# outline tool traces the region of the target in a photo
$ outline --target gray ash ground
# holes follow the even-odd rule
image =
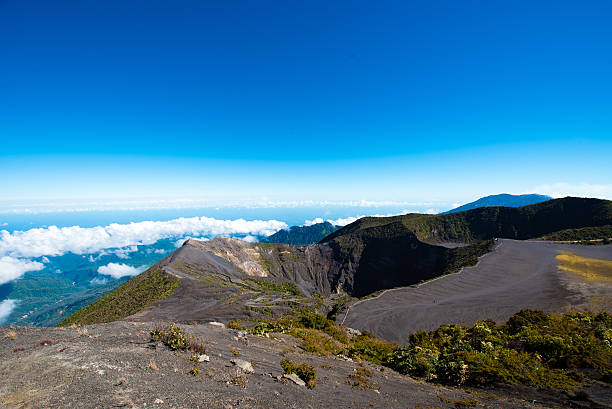
[[[189,359],[190,354],[170,350],[162,344],[151,342],[149,332],[156,324],[144,322],[117,322],[77,328],[58,329],[23,327],[0,327],[0,406],[6,408],[330,408],[449,408],[472,407],[505,408],[568,407],[607,407],[592,401],[573,401],[570,394],[512,388],[469,391],[438,386],[415,380],[379,366],[363,363],[372,373],[365,388],[349,386],[347,380],[361,364],[336,357],[322,357],[302,352],[295,338],[280,333],[269,338],[240,334],[236,331],[209,324],[183,325],[184,330],[205,342],[210,361],[199,363],[200,375],[195,376],[188,373],[194,365]],[[317,386],[312,390],[278,378],[283,373],[279,364],[282,358],[312,364],[317,372]],[[254,373],[244,373],[230,362],[237,357],[253,364]],[[607,390],[595,394],[607,394]]]
[[[559,270],[556,258],[560,251],[570,251],[584,257],[612,260],[612,245],[600,246],[583,246],[541,241],[523,241],[499,239],[495,249],[482,257],[476,266],[466,268],[459,273],[444,276],[418,286],[388,290],[381,295],[353,303],[347,313],[338,314],[337,320],[346,326],[369,331],[382,338],[407,345],[409,335],[419,330],[433,330],[443,324],[473,325],[477,321],[489,319],[502,323],[515,313],[526,308],[556,313],[578,310],[612,311],[612,286],[609,282],[587,282],[573,274]]]

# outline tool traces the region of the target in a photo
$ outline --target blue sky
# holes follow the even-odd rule
[[[612,24],[612,3],[603,0],[584,3],[557,1],[511,1],[283,2],[29,1],[0,0],[0,188],[4,200],[194,198],[209,198],[216,202],[270,200],[430,200],[465,202],[486,194],[536,192],[557,195],[569,194],[612,198]]]

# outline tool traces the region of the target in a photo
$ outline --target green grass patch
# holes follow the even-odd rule
[[[158,269],[147,271],[126,282],[115,290],[99,299],[93,303],[74,313],[58,324],[59,328],[74,324],[79,325],[85,325],[115,321],[127,317],[140,311],[157,301],[163,300],[175,292],[179,285],[180,280],[167,274]]]

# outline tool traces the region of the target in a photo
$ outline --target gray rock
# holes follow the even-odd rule
[[[306,386],[306,383],[300,378],[295,374],[291,373],[293,374],[284,374],[283,377],[292,381],[296,384],[300,386]]]
[[[232,359],[230,362],[241,369],[246,373],[250,373],[254,372],[254,370],[250,362],[241,359],[235,358],[237,359]]]

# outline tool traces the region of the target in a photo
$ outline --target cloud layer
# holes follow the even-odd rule
[[[247,221],[243,219],[229,220],[221,220],[205,217],[195,217],[191,218],[180,218],[167,221],[147,221],[125,224],[113,224],[88,228],[77,226],[59,228],[55,226],[31,229],[26,231],[16,231],[12,233],[5,230],[0,231],[0,256],[7,255],[13,257],[28,258],[46,256],[60,256],[69,252],[76,254],[88,254],[111,248],[121,248],[137,245],[150,245],[161,239],[189,235],[197,236],[205,235],[245,234],[260,235],[270,235],[279,230],[287,227],[286,223],[275,220],[261,220]]]
[[[596,184],[582,183],[576,184],[560,183],[541,185],[536,187],[531,191],[525,193],[534,193],[545,194],[553,197],[554,198],[559,198],[568,196],[587,197],[593,197],[603,199],[608,199],[612,200],[612,184]]]
[[[364,217],[387,217],[401,215],[406,214],[412,212],[406,209],[405,209],[398,213],[382,214],[376,214],[355,216],[351,216],[344,218],[339,218],[334,220],[330,219],[324,219],[320,217],[310,220],[306,220],[303,226],[311,226],[315,224],[322,223],[326,221],[334,225],[339,226],[345,226],[356,221],[357,220]],[[432,214],[436,214],[431,212],[438,212],[434,209],[430,209],[425,213]]]
[[[114,263],[110,263],[104,266],[100,266],[97,271],[99,274],[111,276],[113,278],[117,279],[128,276],[134,276],[139,274],[146,269],[146,265],[138,268],[123,264]]]
[[[21,277],[26,271],[37,271],[43,269],[44,265],[39,262],[24,260],[15,258],[8,256],[0,257],[0,285]]]
[[[11,299],[7,299],[1,302],[0,303],[0,324],[2,324],[8,317],[12,312],[16,306],[17,302],[17,300]]]

